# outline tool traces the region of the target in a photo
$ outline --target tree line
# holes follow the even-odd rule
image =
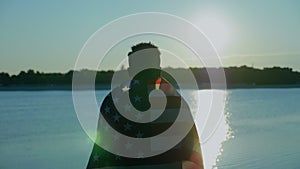
[[[271,85],[300,85],[300,73],[289,68],[285,67],[276,67],[259,69],[251,67],[245,66],[239,67],[229,67],[223,68],[226,76],[227,85],[230,87],[246,85],[250,86]],[[31,69],[27,71],[22,71],[16,75],[10,75],[4,72],[0,73],[0,86],[7,86],[5,87],[20,85],[66,85],[70,86],[72,83],[72,76],[75,71],[71,70],[66,73],[45,73],[37,71]],[[193,74],[199,86],[203,84],[209,84],[210,82],[207,70],[213,71],[221,68],[192,68],[188,69],[180,68],[165,68],[166,71],[173,72],[180,76],[184,82],[185,80],[187,71],[191,71]],[[95,85],[110,85],[114,71],[97,71],[83,69],[75,72],[87,77],[90,72],[96,74]],[[117,73],[126,73],[126,70],[121,70]],[[186,82],[189,83],[187,78]]]

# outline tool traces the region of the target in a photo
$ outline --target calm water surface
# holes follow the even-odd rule
[[[249,90],[229,90],[227,96],[227,100],[226,111],[230,113],[229,121],[230,126],[233,131],[234,138],[224,142],[222,147],[223,151],[218,160],[217,166],[222,169],[229,168],[245,168],[249,169],[256,168],[264,168],[281,169],[300,168],[300,99],[300,89],[251,89]]]
[[[300,103],[300,89],[243,89],[223,91],[226,97],[225,115],[221,122],[221,124],[213,137],[202,145],[203,154],[206,167],[211,168],[214,163],[216,163],[215,167],[222,168],[299,168],[300,166]],[[31,91],[27,92],[17,91],[0,92],[0,169],[14,169],[21,168],[25,169],[38,168],[76,168],[80,169],[85,168],[93,144],[82,129],[78,121],[74,110],[71,91]],[[99,102],[108,91],[97,91],[97,95]]]

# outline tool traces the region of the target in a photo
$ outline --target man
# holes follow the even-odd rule
[[[156,46],[150,43],[140,43],[132,47],[132,51],[128,53],[129,66],[128,71],[129,75],[133,78],[130,82],[126,82],[109,93],[104,100],[100,109],[100,112],[104,119],[99,119],[98,129],[101,125],[100,120],[106,120],[109,125],[117,131],[130,137],[145,138],[154,136],[163,132],[171,126],[176,119],[181,105],[190,113],[187,103],[183,101],[180,95],[176,90],[176,83],[169,74],[161,70],[160,65],[160,52]],[[118,156],[105,150],[95,143],[87,166],[88,169],[93,168],[128,169],[168,168],[175,169],[203,169],[203,164],[199,142],[200,141],[194,124],[189,133],[174,147],[161,154],[145,158],[141,157],[131,158]],[[130,113],[133,108],[142,112],[147,110],[156,108],[155,102],[159,103],[161,100],[159,97],[153,98],[151,104],[149,98],[150,92],[159,89],[164,93],[167,100],[165,109],[162,114],[151,122],[147,123],[141,123],[130,120],[123,116],[119,111],[124,111]],[[99,130],[96,142],[100,140],[101,131]],[[126,106],[129,100],[133,107]],[[118,100],[116,102],[115,96]]]

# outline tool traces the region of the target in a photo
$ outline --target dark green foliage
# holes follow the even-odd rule
[[[261,70],[245,66],[241,66],[243,67],[235,67],[225,68],[226,77],[227,81],[227,84],[238,84],[259,85],[285,85],[296,84],[300,84],[300,73],[294,71],[290,68],[281,68],[279,67],[265,68]]]
[[[292,70],[291,68],[286,68],[276,67],[260,69],[244,66],[239,67],[232,67],[224,68],[225,73],[228,86],[251,85],[251,86],[264,85],[300,85],[300,73]],[[74,71],[70,71],[66,73],[46,73],[35,71],[30,69],[26,72],[22,71],[17,75],[13,75],[11,76],[7,73],[0,73],[0,86],[19,85],[72,85],[72,78]],[[113,71],[94,71],[85,69],[77,72],[81,73],[85,76],[96,73],[95,85],[110,85],[112,77],[114,73]],[[221,68],[190,68],[196,80],[199,85],[204,84],[209,84],[210,82],[207,70],[213,71]],[[173,72],[183,79],[179,79],[184,82],[189,83],[185,75],[188,70],[183,68],[164,68],[169,72]],[[126,71],[122,70],[118,72],[126,75]]]

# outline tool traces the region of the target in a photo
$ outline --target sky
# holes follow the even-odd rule
[[[294,0],[266,0],[236,1],[232,0],[222,1],[184,1],[166,0],[162,1],[156,0],[148,1],[134,0],[126,1],[122,0],[118,1],[98,0],[80,1],[76,0],[68,1],[46,0],[42,1],[38,0],[19,1],[13,0],[1,0],[0,5],[0,72],[7,72],[11,74],[17,74],[22,70],[34,69],[43,72],[66,72],[74,67],[78,54],[85,43],[91,35],[103,26],[111,21],[123,16],[140,12],[163,12],[181,17],[189,21],[202,30],[215,46],[220,56],[224,66],[239,66],[244,65],[253,66],[258,68],[275,66],[290,67],[300,72],[300,1]],[[108,65],[102,69],[110,69]]]

